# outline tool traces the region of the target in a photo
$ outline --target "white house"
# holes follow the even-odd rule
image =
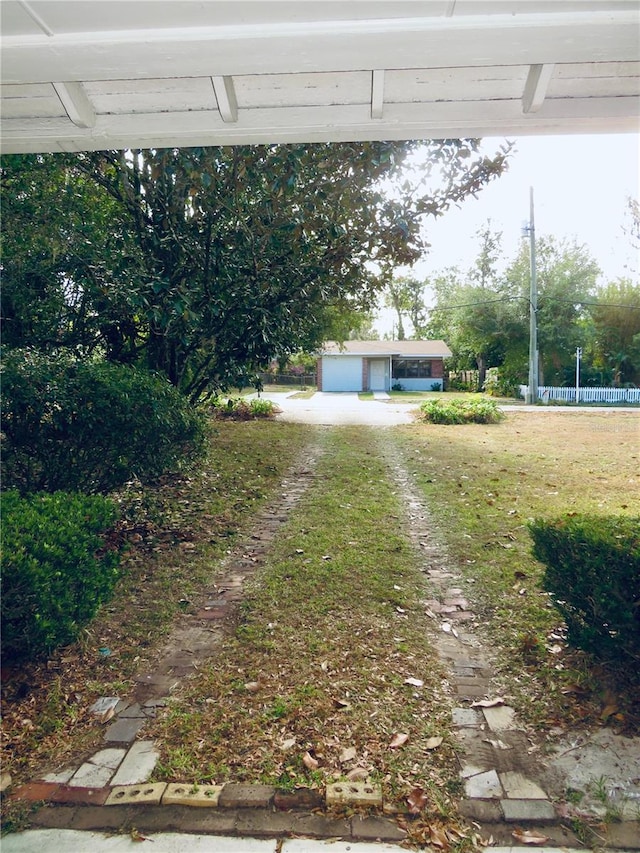
[[[342,343],[326,342],[319,355],[317,371],[318,379],[318,390],[328,392],[388,391],[395,385],[401,385],[403,390],[414,391],[442,389],[444,377],[443,360],[453,355],[443,340],[373,341],[350,340]]]

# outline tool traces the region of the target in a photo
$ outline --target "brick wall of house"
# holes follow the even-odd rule
[[[362,362],[362,387],[363,391],[369,390],[369,360],[363,357]]]
[[[444,378],[444,363],[442,359],[433,359],[431,366],[431,370],[432,378]]]
[[[317,383],[317,387],[318,391],[323,391],[322,378],[322,359],[318,357],[316,365]]]

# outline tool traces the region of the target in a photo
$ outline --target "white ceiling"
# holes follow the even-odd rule
[[[638,131],[640,127],[640,3],[635,0],[286,0],[183,0],[1,0],[1,139],[3,152],[19,152],[271,142],[324,141]]]

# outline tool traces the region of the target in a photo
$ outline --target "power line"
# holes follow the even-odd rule
[[[539,300],[543,302],[545,301],[556,302],[575,305],[620,308],[630,310],[640,310],[640,305],[632,305],[583,300],[571,300],[545,295],[540,295]],[[460,308],[474,307],[518,300],[522,300],[529,301],[528,297],[523,295],[518,296],[508,296],[495,299],[464,303],[447,306],[442,306],[438,305],[425,308],[429,311],[443,311],[456,310]]]

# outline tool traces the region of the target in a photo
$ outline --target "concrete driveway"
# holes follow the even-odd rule
[[[412,412],[417,409],[416,403],[401,403],[389,402],[389,396],[382,393],[370,400],[360,400],[357,393],[337,393],[317,392],[309,399],[297,399],[292,397],[295,392],[284,393],[270,392],[266,389],[260,394],[260,398],[270,400],[277,404],[282,411],[278,418],[287,421],[323,425],[344,425],[348,424],[384,426],[391,426],[413,422]]]

